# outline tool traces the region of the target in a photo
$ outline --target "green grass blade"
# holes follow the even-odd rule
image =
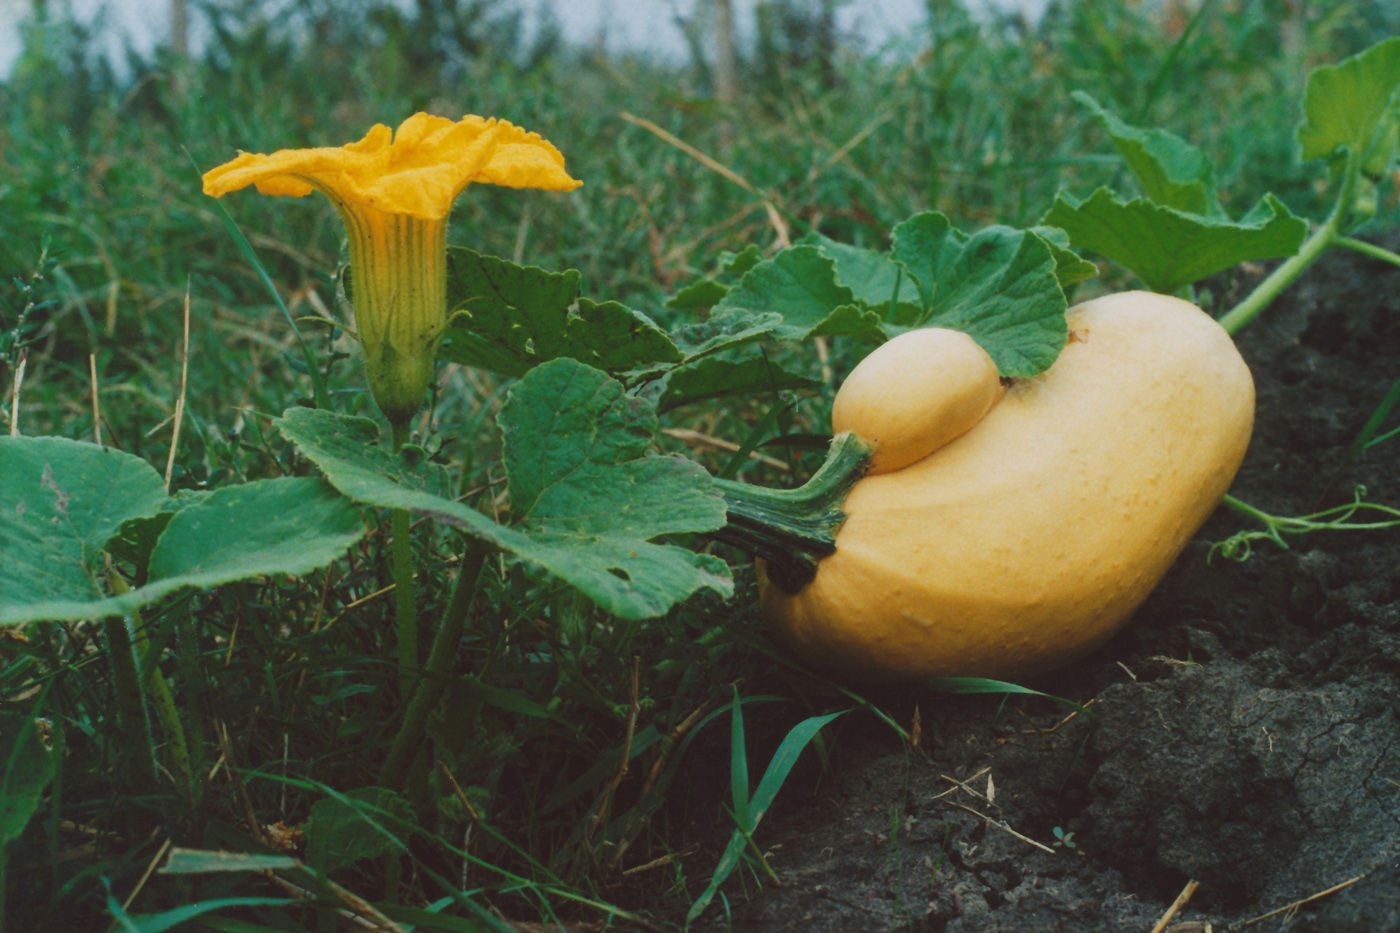
[[[752,829],[749,819],[749,783],[745,736],[742,712],[742,701],[735,686],[731,720],[731,784],[733,808],[735,821],[740,827],[748,830]]]
[[[706,889],[692,905],[686,916],[686,928],[703,913],[713,899],[720,886],[738,864],[742,852],[747,842],[747,837],[740,830],[735,830],[729,844],[722,856]]]
[[[851,710],[842,710],[837,712],[807,719],[792,728],[778,748],[748,806],[748,812],[753,824],[748,828],[751,833],[768,809],[792,768],[796,764],[801,752],[825,725]]]
[[[774,405],[755,426],[721,471],[716,475],[722,479],[733,479],[748,461],[750,455],[771,432],[780,418],[794,407],[791,403]]]
[[[331,411],[327,388],[315,354],[303,338],[295,321],[267,272],[246,237],[221,202],[215,199],[215,207],[221,219],[244,257],[250,264],[291,328],[302,352],[307,370],[312,382],[316,408]]]
[[[757,790],[751,799],[747,797],[747,760],[743,748],[743,729],[740,699],[736,689],[733,704],[733,739],[731,767],[735,804],[734,818],[738,826],[722,856],[706,889],[692,905],[686,917],[687,926],[704,912],[722,884],[738,865],[741,855],[758,823],[772,802],[804,748],[826,724],[850,711],[845,710],[804,720],[792,728],[782,742],[766,770]],[[745,791],[741,794],[739,781],[741,772]]]
[[[1381,402],[1370,416],[1350,446],[1348,452],[1349,459],[1356,460],[1373,443],[1389,435],[1376,438],[1376,434],[1392,410],[1400,400],[1400,379],[1396,379]]]
[[[381,904],[379,909],[392,920],[413,925],[415,929],[422,931],[446,931],[446,933],[484,933],[495,928],[474,920],[448,915],[425,909]]]
[[[1042,697],[1092,718],[1096,715],[1084,706],[1067,699],[1058,697],[1012,683],[984,678],[955,677],[931,678],[924,681],[924,685],[936,692],[966,694],[1021,694]]]
[[[273,927],[262,924],[229,918],[220,917],[204,918],[201,923],[204,927],[224,933],[287,933],[292,929],[304,930],[304,927]]]
[[[230,907],[288,906],[299,903],[294,899],[259,897],[234,897],[209,900],[187,905],[157,914],[138,915],[128,914],[114,896],[108,895],[108,909],[121,929],[133,933],[163,933],[205,913]]]

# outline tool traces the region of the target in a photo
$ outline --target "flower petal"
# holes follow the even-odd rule
[[[548,190],[573,190],[583,183],[571,178],[564,169],[565,159],[558,149],[536,133],[526,131],[505,121],[497,123],[498,133],[498,146],[488,166],[473,180],[518,188],[540,188]]]
[[[267,155],[245,153],[204,175],[204,193],[217,197],[254,183],[262,193],[299,197],[317,189],[348,206],[360,206],[433,220],[447,216],[457,195],[471,182],[485,182],[513,187],[571,190],[582,184],[565,173],[563,156],[547,141],[507,122],[470,115],[457,122],[419,112],[402,122],[395,132],[376,124],[362,140],[342,147],[283,150]]]

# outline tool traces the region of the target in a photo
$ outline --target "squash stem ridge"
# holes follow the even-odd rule
[[[803,486],[790,490],[772,489],[716,478],[715,487],[725,499],[728,519],[725,527],[708,534],[712,537],[747,551],[764,560],[769,579],[790,594],[798,591],[815,577],[819,560],[836,551],[835,535],[847,517],[841,507],[851,487],[866,472],[874,446],[850,432],[835,436],[825,462]]]

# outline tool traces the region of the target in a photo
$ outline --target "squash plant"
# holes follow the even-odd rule
[[[742,544],[764,557],[771,573],[797,584],[832,548],[845,493],[864,468],[864,449],[848,441],[834,446],[831,461],[800,491],[761,490],[715,478],[684,457],[652,455],[658,414],[694,402],[747,395],[757,387],[804,388],[813,381],[756,350],[766,342],[838,337],[875,343],[932,326],[966,333],[984,352],[1001,380],[1024,380],[1050,369],[1067,340],[1067,293],[1096,270],[1069,247],[1098,252],[1131,268],[1157,291],[1188,291],[1195,280],[1248,258],[1294,256],[1221,323],[1237,329],[1327,245],[1359,246],[1350,236],[1396,151],[1396,88],[1400,86],[1400,38],[1310,77],[1299,134],[1305,156],[1329,158],[1340,184],[1333,214],[1305,244],[1306,224],[1269,196],[1238,222],[1227,218],[1215,199],[1210,169],[1198,151],[1168,133],[1134,129],[1086,98],[1143,185],[1144,197],[1125,202],[1103,189],[1083,202],[1063,194],[1037,228],[958,231],[940,213],[919,214],[894,227],[887,253],[837,243],[815,233],[768,258],[753,249],[722,260],[718,273],[677,293],[672,306],[712,308],[705,320],[668,329],[640,310],[582,295],[579,274],[524,267],[458,247],[446,251],[441,356],[517,379],[500,419],[511,511],[501,522],[446,495],[446,480],[398,430],[384,447],[374,423],[322,409],[289,409],[276,425],[319,470],[325,480],[267,481],[196,496],[167,497],[152,468],[125,455],[52,439],[0,438],[0,540],[8,566],[26,569],[0,593],[0,624],[126,614],[179,592],[275,572],[301,573],[330,561],[364,530],[357,507],[423,515],[457,528],[473,543],[463,551],[500,550],[575,587],[601,608],[627,619],[655,616],[702,590],[728,595],[733,583],[723,560],[659,538],[697,532]],[[395,425],[408,405],[394,396]],[[221,519],[228,514],[249,516],[246,526]],[[293,537],[265,514],[298,528]]]
[[[1334,212],[1305,243],[1306,225],[1270,196],[1238,222],[1227,218],[1215,197],[1211,171],[1200,152],[1164,131],[1135,129],[1086,98],[1145,189],[1143,197],[1126,202],[1104,189],[1082,202],[1063,194],[1033,230],[992,227],[966,234],[936,212],[917,215],[894,228],[888,253],[839,244],[816,233],[766,259],[754,249],[724,260],[718,274],[678,293],[674,307],[710,306],[707,320],[667,329],[638,309],[581,295],[580,274],[523,267],[461,248],[447,250],[442,287],[447,321],[431,326],[447,359],[519,379],[500,418],[511,509],[503,523],[443,495],[443,481],[405,441],[407,402],[393,395],[393,443],[381,448],[374,423],[317,410],[291,409],[276,423],[342,497],[358,506],[418,513],[460,529],[480,547],[504,551],[571,584],[606,611],[631,619],[655,615],[702,590],[729,593],[730,573],[719,559],[655,538],[698,531],[744,542],[773,561],[775,544],[760,539],[798,514],[816,522],[809,546],[786,547],[786,558],[811,568],[830,542],[843,493],[858,472],[859,451],[838,444],[833,461],[801,493],[765,492],[715,479],[684,458],[651,455],[657,412],[768,387],[807,387],[812,381],[754,350],[764,342],[840,337],[876,343],[933,325],[965,333],[981,347],[1002,380],[1028,379],[1050,368],[1066,342],[1066,293],[1096,270],[1069,247],[1098,252],[1130,267],[1157,291],[1188,291],[1195,280],[1248,258],[1293,255],[1256,293],[1221,319],[1227,331],[1240,327],[1328,245],[1361,247],[1352,237],[1397,149],[1396,89],[1400,86],[1400,39],[1391,39],[1341,64],[1317,69],[1308,82],[1299,137],[1305,157],[1329,159],[1339,184]],[[5,558],[32,571],[0,593],[0,624],[121,614],[177,592],[276,571],[297,573],[325,563],[362,529],[322,482],[271,481],[194,497],[166,497],[153,470],[125,455],[54,440],[9,438],[0,446]],[[216,182],[215,194],[253,181],[281,195],[326,190],[355,228],[366,208],[330,182],[295,181],[311,169],[282,152],[271,157],[240,156]],[[509,141],[512,162],[476,169],[478,181],[572,187],[554,148],[528,134]],[[253,519],[245,529],[216,518],[246,508],[255,517],[263,507],[292,522],[297,510],[336,516],[300,522],[306,541]],[[426,146],[461,130],[409,123],[399,129]],[[345,148],[356,155],[387,144],[387,134]],[[175,544],[188,533],[198,537],[209,556]],[[113,572],[132,585],[116,593]],[[448,206],[465,181],[444,194]]]
[[[1030,562],[1054,566],[1056,547],[1153,545],[1075,591],[1015,579],[1034,628],[1049,617],[1091,621],[1080,641],[1010,628],[999,631],[995,657],[973,656],[976,672],[1018,676],[1067,660],[1104,638],[1147,591],[1228,484],[1248,433],[1248,384],[1217,325],[1167,299],[1122,298],[1070,312],[1068,294],[1097,270],[1074,250],[1092,251],[1129,268],[1153,291],[1189,294],[1196,281],[1248,259],[1285,258],[1283,265],[1219,323],[1230,333],[1244,325],[1327,247],[1352,247],[1400,263],[1400,259],[1355,240],[1396,157],[1400,38],[1311,76],[1299,136],[1305,158],[1327,160],[1337,188],[1333,211],[1315,231],[1269,195],[1240,219],[1225,216],[1205,157],[1173,135],[1130,126],[1089,98],[1082,101],[1104,125],[1144,190],[1130,201],[1104,189],[1083,200],[1062,194],[1033,229],[958,230],[941,213],[920,213],[893,228],[888,251],[857,248],[814,233],[769,257],[754,248],[722,258],[715,273],[676,294],[672,309],[708,308],[706,316],[669,328],[644,311],[582,294],[580,273],[545,271],[442,245],[440,202],[414,223],[392,221],[432,247],[431,308],[413,306],[424,326],[402,335],[382,320],[359,332],[389,425],[339,412],[318,383],[315,408],[291,407],[273,422],[301,457],[293,476],[174,496],[151,465],[115,450],[56,438],[0,437],[0,626],[39,620],[103,619],[132,738],[151,738],[140,709],[144,692],[168,728],[177,773],[184,743],[158,668],[144,672],[131,632],[142,613],[193,592],[256,577],[305,573],[336,560],[390,512],[395,542],[403,721],[378,778],[385,788],[403,785],[461,635],[487,554],[563,584],[618,619],[655,618],[700,593],[733,594],[729,564],[694,547],[693,535],[710,535],[759,555],[769,610],[791,644],[831,668],[852,657],[857,674],[957,674],[961,669],[911,666],[891,644],[853,646],[846,634],[817,633],[796,599],[842,601],[863,586],[841,565],[879,555],[884,520],[932,525],[964,551],[917,546],[921,579],[964,564],[979,541],[994,541],[978,581],[1027,564],[1028,549],[1047,548]],[[969,365],[966,396],[915,370],[897,381],[925,392],[908,404],[920,422],[954,418],[931,437],[912,430],[913,453],[877,465],[885,474],[861,478],[888,432],[890,405],[875,399],[847,408],[825,464],[798,490],[767,490],[712,475],[688,458],[654,452],[660,413],[764,390],[814,388],[809,366],[790,368],[764,345],[829,337],[886,347],[874,363],[931,334]],[[513,378],[498,420],[508,506],[497,515],[459,500],[450,475],[411,440],[409,426],[432,370],[424,355],[435,348],[439,358]],[[410,555],[404,554],[413,516],[459,531],[456,589],[419,675]],[[1120,329],[1185,346],[1154,362],[1141,342],[1122,345],[1134,367],[1067,383],[1083,404],[1036,410],[1030,397],[1114,342]],[[1156,439],[1131,433],[1099,449],[1093,390],[1120,381],[1129,387],[1100,418],[1125,422],[1187,371],[1185,396],[1169,404],[1171,435]],[[499,167],[483,154],[467,180],[566,188],[573,183],[540,139],[510,137],[514,157]],[[391,225],[379,216],[352,255],[351,299],[389,320],[407,285],[378,288],[369,267],[393,254],[374,239]],[[1041,514],[1095,521],[1100,495],[1119,505],[1156,483],[1173,492],[1106,522],[1137,536],[1064,541]],[[1190,436],[1212,446],[1187,466],[1201,475],[1158,477],[1133,457],[1149,440],[1177,448]],[[956,508],[928,504],[924,477],[981,450],[972,487]],[[896,589],[908,580],[881,581],[872,603],[894,633],[933,613]],[[320,185],[354,227],[365,207],[328,183],[248,176],[279,194],[303,194]],[[466,143],[429,119],[406,131],[416,142]],[[999,465],[1022,461],[1010,494],[982,495]],[[1142,301],[1148,321],[1125,325],[1106,306]],[[1066,606],[1076,592],[1109,594],[1112,606]],[[861,530],[861,504],[882,499],[874,533]],[[1357,444],[1371,443],[1394,399],[1388,397]],[[378,130],[354,146],[359,154],[390,146]],[[948,656],[963,648],[932,641],[927,654]],[[843,530],[876,543],[838,547]],[[301,164],[293,174],[321,173],[325,161]],[[967,534],[974,521],[1003,537]],[[308,373],[319,383],[320,366],[308,349]],[[456,198],[460,178],[434,190]],[[905,559],[885,552],[883,570]]]

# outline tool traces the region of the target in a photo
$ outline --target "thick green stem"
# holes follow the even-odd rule
[[[193,619],[189,614],[181,613],[176,620],[176,657],[181,677],[188,690],[193,690],[201,683],[202,677],[199,661],[199,645]],[[205,772],[204,750],[206,746],[206,734],[204,728],[204,718],[207,713],[206,704],[187,701],[186,708],[189,733],[186,742],[191,772],[195,779],[192,790],[195,795],[191,802],[197,810],[202,798],[202,789],[199,784],[199,776]]]
[[[1296,254],[1288,259],[1258,285],[1250,295],[1218,321],[1228,333],[1234,334],[1251,321],[1327,249],[1336,244],[1341,237],[1341,229],[1352,207],[1359,172],[1358,159],[1349,152],[1336,202],[1330,215],[1323,224],[1302,246]]]
[[[402,785],[423,738],[428,717],[441,695],[441,687],[436,679],[446,673],[454,658],[475,596],[477,583],[489,549],[474,540],[469,540],[468,549],[463,555],[450,602],[436,629],[426,668],[426,676],[419,679],[401,726],[380,773],[378,785],[389,788],[396,788]]]
[[[183,790],[193,812],[199,795],[182,724],[169,686],[162,673],[152,662],[148,676],[149,696],[159,721],[169,743],[170,760],[176,777],[183,783]]]
[[[133,784],[149,788],[156,783],[157,773],[152,736],[147,718],[140,675],[134,648],[132,633],[127,619],[114,617],[105,620],[103,626],[108,642],[108,654],[113,686],[116,696],[117,719],[122,740],[129,756],[129,767]]]
[[[789,593],[796,593],[815,577],[820,559],[836,551],[835,536],[846,516],[841,507],[852,485],[865,473],[874,446],[850,433],[835,437],[825,462],[806,484],[795,490],[773,490],[728,480],[715,480],[715,485],[725,499],[728,510],[727,526],[708,535],[747,551],[764,560],[768,578]]]
[[[140,685],[142,694],[149,701],[168,741],[171,763],[193,811],[197,797],[196,784],[184,731],[171,691],[159,667],[160,646],[157,642],[143,635],[133,641],[132,648],[138,663],[138,671],[145,672]],[[126,581],[113,570],[108,577],[113,592],[119,595],[130,592]],[[138,629],[142,627],[139,613],[133,612],[127,623]]]
[[[404,698],[409,696],[412,685],[412,672],[418,667],[417,621],[413,555],[410,528],[410,515],[406,509],[391,509],[392,558],[394,579],[399,668]],[[393,451],[397,455],[410,438],[410,426],[406,423],[393,423],[392,428]]]

